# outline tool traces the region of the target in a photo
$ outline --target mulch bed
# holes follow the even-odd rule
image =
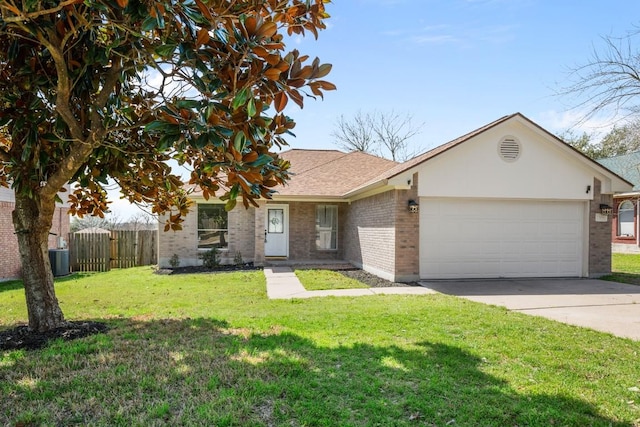
[[[104,323],[88,321],[70,321],[61,327],[50,331],[42,332],[32,331],[25,325],[16,327],[6,330],[0,332],[0,351],[15,350],[21,349],[32,350],[43,348],[51,341],[60,338],[66,341],[106,332],[109,327]]]
[[[222,265],[214,268],[210,268],[203,266],[190,266],[186,267],[164,268],[156,271],[157,274],[182,274],[205,273],[227,272],[249,270],[260,270],[264,268],[260,266],[255,266],[252,262],[250,263]]]
[[[398,282],[394,282],[381,278],[363,270],[359,269],[347,269],[343,270],[339,270],[340,273],[346,276],[359,281],[371,287],[397,287],[420,286],[418,283],[414,282],[406,283]]]

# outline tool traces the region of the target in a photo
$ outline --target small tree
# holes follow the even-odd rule
[[[593,142],[593,135],[586,132],[577,135],[574,131],[568,130],[557,135],[558,137],[565,142],[584,154],[593,159],[597,159],[601,157],[601,149],[599,144]]]
[[[584,133],[578,137],[574,132],[567,131],[559,135],[560,138],[577,149],[593,159],[598,159],[622,155],[637,151],[640,151],[640,120],[635,120],[620,126],[616,126],[599,141],[594,142],[592,134]]]
[[[308,57],[294,50],[286,54],[283,34],[304,34],[307,30],[315,36],[324,26],[326,0],[182,0],[48,0],[19,2],[0,0],[0,127],[0,185],[15,189],[14,227],[19,243],[30,328],[41,332],[64,325],[64,318],[55,295],[47,248],[47,240],[59,191],[71,182],[70,213],[102,216],[107,209],[106,187],[109,177],[120,186],[123,197],[134,203],[149,203],[154,213],[169,213],[165,229],[179,230],[190,205],[180,177],[172,172],[169,159],[193,169],[188,183],[201,188],[204,198],[220,193],[231,210],[240,196],[245,207],[271,195],[274,187],[287,181],[289,164],[277,155],[275,148],[288,144],[285,139],[296,123],[281,113],[290,99],[302,108],[304,95],[317,96],[336,87],[322,79],[332,68],[316,59],[309,64]]]
[[[420,133],[423,123],[416,127],[412,123],[412,115],[401,115],[393,111],[386,113],[379,112],[365,113],[358,111],[350,121],[341,115],[337,121],[332,136],[337,146],[348,151],[360,151],[378,155],[389,158],[395,161],[404,161],[418,154],[421,150],[420,146],[410,147],[410,139]]]

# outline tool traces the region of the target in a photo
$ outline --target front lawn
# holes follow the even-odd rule
[[[111,328],[110,332],[69,342],[56,342],[43,350],[0,352],[0,425],[109,425],[322,426],[551,426],[640,426],[640,343],[444,295],[341,297],[270,301],[266,298],[265,281],[261,271],[171,276],[155,275],[146,267],[80,276],[58,282],[55,289],[68,320],[104,320]],[[23,291],[14,283],[0,284],[0,329],[26,320]]]
[[[367,285],[359,281],[345,276],[338,271],[323,269],[296,269],[295,273],[298,278],[306,290],[324,290],[345,289],[368,288]]]
[[[612,253],[612,274],[602,277],[602,279],[607,280],[638,285],[640,285],[640,254],[632,254]]]

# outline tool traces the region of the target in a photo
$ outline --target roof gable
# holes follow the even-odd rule
[[[593,169],[593,173],[599,176],[604,177],[614,184],[615,190],[619,192],[621,188],[626,188],[629,183],[611,171],[561,140],[520,113],[515,113],[503,117],[451,141],[415,157],[383,173],[350,192],[349,196],[357,194],[375,186],[387,183],[395,179],[402,182],[418,170],[421,166],[438,158],[448,152],[456,149],[471,141],[476,140],[485,134],[500,126],[505,126],[511,122],[517,122],[539,135],[543,139],[554,145],[568,156],[573,158],[588,168]]]

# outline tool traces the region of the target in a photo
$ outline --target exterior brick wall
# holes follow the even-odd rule
[[[225,254],[222,250],[221,253],[221,261],[224,263],[233,263],[235,257],[238,252],[241,255],[244,262],[253,262],[255,251],[255,237],[254,233],[255,227],[255,213],[256,209],[252,207],[246,209],[241,204],[229,212],[228,224],[229,234],[228,248]]]
[[[279,203],[289,205],[289,259],[296,261],[311,261],[342,260],[344,251],[343,232],[344,234],[344,219],[346,212],[346,203],[321,203],[299,202]],[[338,206],[338,217],[337,250],[320,250],[316,248],[316,209],[318,205],[326,205]]]
[[[396,265],[396,241],[395,217],[398,206],[397,191],[388,191],[370,197],[354,201],[350,205],[346,215],[343,234],[345,246],[344,258],[356,266],[388,279],[395,279]]]
[[[611,273],[611,214],[606,222],[595,222],[596,213],[600,213],[600,204],[612,205],[613,201],[612,195],[601,194],[601,182],[595,178],[593,189],[593,199],[590,203],[589,210],[589,277],[598,277]]]
[[[198,257],[198,252],[197,247],[198,243],[197,234],[197,212],[194,208],[184,219],[182,225],[183,229],[179,231],[164,231],[164,226],[167,219],[166,215],[159,216],[158,255],[158,262],[160,268],[170,267],[170,261],[174,254],[178,255],[179,262],[179,266],[192,266],[201,265],[201,261]]]
[[[170,260],[175,253],[179,256],[180,266],[193,266],[202,265],[202,260],[198,257],[197,210],[195,207],[184,219],[183,230],[164,232],[164,226],[167,216],[159,216],[158,258],[159,268],[165,268],[170,267]],[[219,250],[220,262],[226,264],[232,263],[237,252],[241,254],[244,262],[253,262],[255,253],[255,241],[254,237],[255,221],[255,208],[246,209],[242,206],[238,206],[228,213],[228,248]]]
[[[402,190],[396,191],[396,210],[395,215],[396,219],[395,226],[396,233],[395,258],[395,281],[405,282],[418,280],[419,276],[419,213],[413,213],[409,212],[408,205],[409,200],[413,200],[419,203],[417,186],[418,178],[417,173],[412,178],[413,185],[410,190]]]
[[[21,277],[21,264],[17,239],[14,233],[12,218],[12,213],[15,207],[14,202],[0,201],[0,239],[2,251],[2,255],[0,258],[0,280],[14,279]],[[48,246],[51,250],[58,247],[58,237],[63,237],[68,243],[68,237],[70,229],[70,222],[67,207],[57,207],[54,216],[52,224],[51,233],[49,237]]]
[[[266,204],[262,199],[259,203],[259,208],[253,208],[254,214],[254,265],[264,265],[265,258],[264,254],[265,234],[264,236],[265,222],[265,215],[266,209],[264,208]]]
[[[14,231],[12,220],[12,212],[14,209],[14,203],[10,202],[0,202],[0,237],[2,244],[2,255],[0,258],[0,280],[12,279],[20,277],[21,273],[21,264],[18,249],[18,243]]]

